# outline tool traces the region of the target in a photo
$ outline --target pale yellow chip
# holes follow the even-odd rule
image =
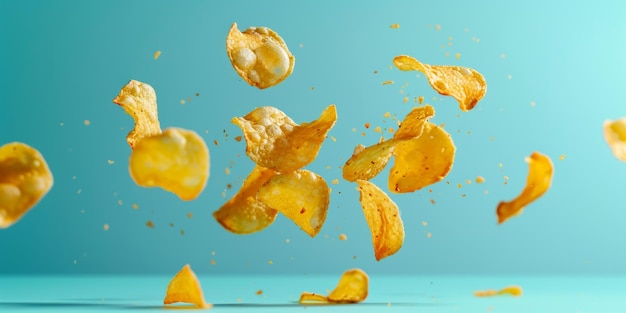
[[[402,247],[405,235],[403,223],[397,205],[390,199],[388,195],[374,184],[368,181],[362,180],[357,181],[359,187],[361,204],[365,218],[371,231],[375,257],[377,261],[394,254]]]
[[[165,298],[163,303],[166,305],[180,302],[194,304],[195,307],[200,308],[211,308],[212,304],[206,302],[203,293],[199,280],[188,264],[187,264],[178,272],[168,285]]]
[[[521,296],[523,292],[522,288],[519,286],[509,286],[499,290],[496,290],[492,289],[475,291],[474,294],[477,297],[487,297],[503,295],[509,295],[517,297]]]
[[[551,160],[549,157],[538,152],[533,152],[530,157],[525,160],[529,163],[529,172],[527,178],[526,184],[520,195],[510,201],[503,201],[499,203],[496,210],[499,224],[503,223],[509,219],[521,213],[526,206],[541,196],[550,188],[553,175],[553,165]]]
[[[226,39],[226,51],[234,69],[247,83],[260,89],[264,89],[279,84],[292,73],[295,62],[295,58],[291,53],[283,39],[276,33],[270,29],[265,27],[251,27],[243,32],[239,31],[236,23],[233,23]]]
[[[352,269],[343,273],[343,274],[334,290],[327,296],[319,294],[307,292],[303,292],[300,297],[299,303],[303,304],[313,302],[342,303],[356,303],[364,301],[368,297],[369,279],[367,274],[360,269]]]
[[[442,128],[432,123],[428,122],[424,127],[422,134],[418,137],[400,142],[396,147],[394,153],[395,157],[395,161],[390,173],[388,181],[388,187],[390,191],[397,193],[403,193],[412,192],[440,181],[448,174],[452,167],[456,149],[450,135]]]
[[[625,117],[612,121],[605,121],[603,128],[604,132],[604,136],[606,141],[611,149],[615,157],[622,161],[626,162],[626,117]]]
[[[53,176],[45,160],[39,151],[23,143],[18,142],[14,142],[3,145],[0,149],[0,228],[7,228],[15,223],[44,197],[51,188],[53,184]]]
[[[209,152],[205,142],[198,134],[192,131],[178,128],[169,128],[160,134],[144,138],[136,144],[135,148],[132,152],[129,161],[129,170],[132,178],[138,185],[146,187],[160,187],[177,195],[183,200],[193,200],[201,193],[205,186],[209,176]]]
[[[320,176],[307,170],[300,169],[292,172],[279,174],[269,179],[259,190],[256,198],[270,207],[279,211],[290,219],[304,231],[308,234],[313,237],[318,234],[325,221],[330,199],[330,190],[324,179]]]
[[[161,130],[158,118],[157,107],[156,94],[153,88],[148,84],[140,82],[132,79],[128,84],[123,87],[118,95],[112,101],[119,105],[134,119],[135,125],[132,131],[127,134],[127,141],[132,149],[142,138],[160,134]]]
[[[226,229],[231,232],[238,234],[248,234],[260,231],[273,223],[276,217],[278,212],[257,199],[258,190],[271,178],[278,174],[272,170],[258,166],[257,165],[245,180],[239,192],[219,209],[213,213],[214,218]]]
[[[410,56],[405,55],[401,55],[394,58],[394,65],[401,70],[406,71],[415,70],[424,73],[430,84],[439,94],[452,96],[458,101],[462,111],[468,111],[475,107],[478,102],[486,95],[487,85],[483,76],[477,71],[471,68],[456,66],[434,66],[422,63]]]
[[[257,165],[275,170],[279,172],[289,172],[304,167],[315,159],[328,132],[334,125],[337,119],[336,105],[329,105],[322,113],[319,119],[309,123],[297,124],[283,112],[274,107],[262,107],[254,110],[245,116],[233,118],[232,122],[242,129],[246,142],[246,153]]]

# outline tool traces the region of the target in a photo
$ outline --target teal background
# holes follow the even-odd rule
[[[21,140],[41,151],[53,172],[56,184],[47,196],[17,224],[0,231],[0,274],[172,273],[188,262],[197,273],[290,274],[336,273],[357,266],[369,273],[484,274],[626,274],[626,206],[623,195],[626,184],[626,164],[615,159],[602,137],[603,120],[626,116],[625,97],[626,3],[619,1],[577,1],[572,3],[532,1],[517,4],[506,1],[221,1],[0,1],[0,144]],[[232,139],[242,132],[229,122],[233,116],[242,116],[256,107],[270,105],[278,107],[299,123],[314,120],[329,103],[337,104],[339,120],[329,134],[338,140],[326,140],[317,159],[307,167],[324,177],[333,189],[327,220],[319,235],[312,239],[282,215],[265,231],[243,237],[221,229],[211,214],[235,193],[254,164],[245,156],[245,144]],[[374,144],[380,136],[372,128],[396,125],[382,115],[388,111],[402,119],[420,95],[436,108],[435,123],[445,123],[457,147],[456,162],[447,179],[427,190],[391,197],[400,207],[406,230],[405,244],[397,254],[377,263],[373,256],[371,236],[362,214],[354,184],[341,180],[341,168],[357,143]],[[204,137],[211,152],[211,177],[201,197],[186,203],[164,190],[136,187],[127,171],[129,148],[124,138],[133,126],[132,119],[111,101],[131,78],[151,84],[157,92],[161,126],[193,129]],[[248,85],[234,72],[225,52],[225,38],[232,21],[244,29],[251,26],[268,26],[282,36],[297,60],[293,74],[280,85],[262,91]],[[422,75],[390,69],[394,55],[409,54],[426,63],[469,66],[481,72],[489,82],[487,95],[471,112],[460,112],[456,100],[436,94]],[[523,159],[535,150],[551,156],[556,169],[552,188],[519,216],[498,227],[494,209],[499,201],[513,199],[522,189],[529,168]],[[485,184],[464,184],[479,175],[487,179]],[[373,181],[386,189],[386,171]],[[163,52],[157,61],[152,58],[156,50]],[[395,80],[393,85],[380,85],[385,80]],[[154,229],[145,226],[148,219],[154,223]],[[344,232],[349,240],[337,239]],[[180,99],[192,100],[181,106]],[[400,29],[388,28],[398,22]]]

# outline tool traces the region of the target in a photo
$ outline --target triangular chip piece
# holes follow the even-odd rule
[[[188,264],[187,264],[178,272],[168,285],[164,302],[165,305],[180,302],[193,304],[199,308],[212,308],[211,304],[205,301],[200,283],[197,277]]]

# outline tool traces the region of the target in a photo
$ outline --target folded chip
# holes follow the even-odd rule
[[[604,134],[605,139],[612,151],[615,157],[622,161],[626,162],[626,117],[625,117],[612,121],[605,121],[603,128]]]
[[[498,223],[500,224],[521,213],[526,206],[544,194],[550,187],[553,175],[553,165],[551,160],[549,157],[538,152],[533,152],[526,160],[529,164],[529,172],[527,178],[526,184],[520,195],[510,201],[503,201],[498,204],[496,212],[498,217]]]
[[[132,80],[123,87],[118,95],[112,101],[119,105],[134,119],[135,125],[132,131],[127,134],[127,141],[131,148],[134,148],[138,141],[146,137],[161,134],[160,124],[158,119],[156,94],[153,88],[148,84],[134,80]]]
[[[360,269],[352,269],[343,273],[338,284],[332,292],[327,297],[320,294],[305,292],[300,295],[299,303],[304,304],[312,302],[321,302],[342,304],[363,302],[368,297],[368,291],[369,279],[367,274]]]
[[[180,302],[194,304],[195,307],[200,308],[211,308],[212,304],[206,302],[203,293],[199,280],[188,264],[187,264],[178,272],[168,285],[165,298],[164,299],[164,304],[166,305]]]
[[[430,65],[422,63],[410,56],[405,55],[395,56],[393,63],[399,70],[408,71],[414,70],[422,72],[426,77],[432,88],[436,90],[439,94],[451,96],[458,101],[462,111],[468,111],[474,108],[479,101],[486,95],[487,85],[483,76],[477,71],[471,68],[456,66]]]
[[[517,297],[521,296],[523,292],[521,287],[519,286],[509,286],[498,290],[494,290],[492,289],[475,291],[474,294],[477,297],[487,297],[505,295],[509,295]]]
[[[129,170],[132,178],[138,185],[148,187],[160,187],[177,195],[183,200],[193,200],[201,193],[205,186],[209,176],[209,152],[205,142],[198,134],[193,131],[179,128],[168,128],[163,133],[144,138],[137,142],[129,160]]]
[[[266,27],[251,27],[243,32],[239,31],[236,23],[233,23],[228,34],[226,41],[226,51],[232,65],[235,70],[247,83],[260,89],[264,89],[279,84],[292,73],[295,62],[295,58],[291,53],[283,39],[277,33]]]
[[[17,142],[12,142],[4,145],[0,147],[0,228],[7,228],[15,223],[44,197],[51,188],[53,184],[53,176],[45,160],[39,151],[23,143]]]

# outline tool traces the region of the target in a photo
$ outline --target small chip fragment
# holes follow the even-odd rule
[[[212,304],[206,302],[203,293],[199,280],[188,264],[186,264],[175,276],[168,285],[165,298],[164,299],[164,305],[180,302],[194,304],[195,307],[200,308],[211,308]]]
[[[375,257],[377,261],[394,254],[402,247],[405,235],[403,223],[397,205],[390,199],[388,195],[374,184],[368,181],[362,180],[357,180],[360,193],[360,200],[365,218],[371,231]]]
[[[626,162],[626,117],[625,117],[612,121],[605,121],[603,126],[604,136],[605,139],[611,149],[614,156],[620,160]]]
[[[283,39],[277,33],[266,27],[251,27],[243,32],[239,31],[236,23],[233,23],[227,36],[226,41],[226,51],[234,69],[247,83],[260,89],[264,89],[279,84],[292,73],[295,62],[295,58],[291,53]]]
[[[140,82],[132,79],[128,84],[123,87],[118,95],[112,101],[119,105],[134,119],[135,125],[132,131],[127,134],[127,141],[132,149],[142,138],[160,134],[161,132],[160,124],[158,119],[156,94],[153,88],[148,84]]]
[[[332,292],[327,297],[320,294],[307,292],[303,292],[300,297],[299,302],[301,304],[321,302],[341,304],[356,303],[364,301],[368,297],[369,277],[365,272],[360,269],[352,269],[343,273],[338,284]]]
[[[193,200],[201,193],[205,186],[209,176],[209,152],[205,142],[198,134],[193,131],[177,128],[168,128],[163,133],[145,138],[138,142],[131,154],[129,161],[129,170],[132,178],[139,186],[152,187],[157,186],[174,193],[183,200]]]
[[[553,165],[551,160],[549,157],[538,152],[534,152],[526,160],[529,164],[529,171],[526,184],[520,195],[510,201],[503,201],[498,204],[497,209],[498,223],[502,224],[510,218],[520,214],[526,206],[544,194],[550,187],[553,175]]]
[[[389,26],[391,28],[396,29],[400,28],[400,25],[397,23],[395,23]]]
[[[477,297],[486,297],[504,295],[509,295],[517,297],[521,296],[523,292],[521,287],[519,286],[510,286],[503,288],[500,290],[494,290],[492,289],[475,291],[474,294]]]
[[[153,56],[154,60],[157,60],[161,54],[161,52],[162,51],[158,50],[154,52]]]
[[[419,62],[418,60],[410,56],[405,55],[401,55],[394,58],[394,65],[401,70],[406,71],[414,70],[422,72],[427,78],[430,84],[439,94],[452,96],[458,101],[462,111],[468,111],[475,107],[479,100],[483,98],[486,93],[487,85],[483,76],[475,70],[470,68],[457,66],[433,66]]]
[[[0,228],[7,228],[15,223],[44,197],[52,187],[53,183],[53,176],[45,160],[39,151],[23,143],[17,142],[12,142],[4,145],[0,147]]]

